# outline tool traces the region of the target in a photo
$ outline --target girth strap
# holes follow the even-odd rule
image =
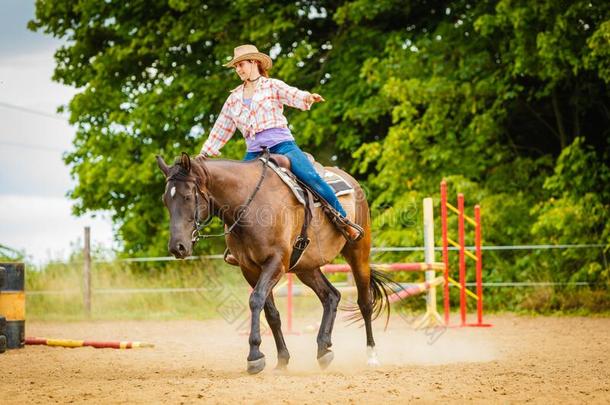
[[[307,230],[312,218],[312,213],[311,209],[313,205],[313,198],[311,193],[306,189],[304,189],[305,197],[304,218],[300,233],[297,238],[294,244],[290,259],[289,270],[291,270],[297,265],[310,242],[310,240],[307,236]]]

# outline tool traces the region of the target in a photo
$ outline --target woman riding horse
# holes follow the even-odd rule
[[[341,222],[347,224],[346,231],[348,241],[356,241],[363,236],[363,228],[347,219],[347,214],[331,188],[319,175],[308,158],[296,144],[283,112],[283,106],[286,105],[308,111],[313,103],[326,101],[319,94],[306,92],[290,86],[280,80],[269,78],[268,71],[272,66],[271,58],[257,49],[254,45],[243,45],[235,48],[233,59],[224,66],[234,69],[243,83],[232,90],[202,148],[201,155],[220,155],[219,151],[233,135],[236,129],[240,130],[246,140],[247,150],[244,161],[253,160],[262,154],[264,147],[272,153],[284,155],[290,160],[291,169],[296,177],[311,188],[334,208],[342,217]],[[233,256],[228,255],[226,260],[232,264],[237,264]]]
[[[278,369],[286,368],[290,356],[282,333],[280,316],[275,306],[272,289],[286,272],[292,271],[304,284],[313,289],[323,305],[323,313],[317,338],[317,359],[323,369],[333,360],[331,336],[341,294],[322,274],[321,267],[341,254],[350,266],[358,292],[357,305],[365,325],[367,365],[379,365],[373,336],[372,323],[385,306],[389,312],[388,292],[395,288],[391,280],[370,265],[371,230],[369,209],[363,190],[355,179],[338,168],[325,168],[347,180],[355,192],[341,197],[346,210],[295,143],[282,112],[284,104],[306,110],[314,103],[324,101],[321,96],[296,89],[278,80],[267,78],[267,71],[272,65],[271,59],[251,45],[236,47],[234,57],[226,66],[233,67],[244,83],[231,92],[202,150],[202,155],[194,159],[183,153],[181,161],[170,167],[159,155],[157,162],[166,179],[163,201],[170,214],[170,231],[169,250],[177,259],[189,256],[197,239],[201,218],[216,216],[225,222],[225,241],[235,254],[232,264],[239,264],[242,273],[252,288],[249,305],[251,315],[247,372],[258,373],[265,368],[265,355],[261,352],[260,315],[263,310],[274,337],[278,353]],[[327,209],[315,206],[310,210],[312,227],[308,235],[315,249],[307,249],[294,268],[290,267],[293,243],[308,215],[278,176],[265,176],[266,163],[260,173],[250,169],[261,166],[255,162],[240,162],[218,159],[206,159],[205,155],[219,155],[220,148],[231,138],[237,128],[246,138],[248,150],[244,160],[252,160],[261,154],[263,147],[275,153],[284,155],[290,160],[294,174],[328,202],[344,219],[327,216]],[[344,224],[340,233],[336,229],[338,220]],[[261,223],[259,215],[263,215],[265,224]]]

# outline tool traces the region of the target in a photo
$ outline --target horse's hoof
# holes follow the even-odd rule
[[[251,361],[248,361],[247,372],[250,374],[256,374],[262,371],[265,367],[265,358],[264,356],[259,359]]]
[[[287,369],[288,363],[288,359],[283,358],[279,358],[277,364],[275,368],[276,371],[284,371]]]
[[[278,364],[273,370],[274,373],[278,374],[282,374],[286,372],[287,372],[287,365],[282,365]]]
[[[317,359],[321,369],[326,369],[334,359],[334,353],[331,351],[329,351]]]
[[[381,366],[381,364],[377,358],[370,358],[367,360],[367,364],[368,366],[373,368]]]
[[[370,367],[378,367],[381,365],[378,359],[376,351],[374,347],[368,346],[367,347],[367,365]]]

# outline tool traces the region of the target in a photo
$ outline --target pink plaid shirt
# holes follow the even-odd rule
[[[287,120],[283,114],[283,106],[286,105],[304,110],[309,110],[312,104],[307,101],[310,93],[290,86],[280,80],[261,77],[257,81],[250,107],[243,103],[243,84],[234,89],[226,101],[209,135],[202,148],[201,153],[209,155],[220,155],[219,151],[233,135],[237,128],[245,138],[254,137],[256,133],[272,128],[288,128]]]

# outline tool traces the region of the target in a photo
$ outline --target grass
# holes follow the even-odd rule
[[[148,264],[114,262],[93,264],[92,277],[91,319],[206,319],[218,317],[219,306],[230,297],[231,303],[247,301],[247,288],[239,270],[217,262],[201,261],[175,262]],[[27,318],[34,320],[77,320],[86,319],[83,302],[82,263],[52,263],[41,269],[28,269],[26,281],[27,301]],[[169,291],[155,292],[154,289],[190,289],[190,291]]]
[[[75,321],[84,319],[103,320],[133,320],[202,319],[223,318],[230,323],[244,322],[249,317],[248,300],[249,289],[238,268],[229,266],[218,260],[202,260],[198,261],[174,261],[159,263],[128,263],[122,262],[94,263],[92,270],[92,304],[90,317],[85,316],[82,289],[83,282],[82,273],[83,265],[77,261],[66,263],[51,263],[42,268],[27,267],[26,276],[27,307],[27,320]],[[608,289],[592,289],[588,287],[568,288],[543,287],[539,288],[488,288],[484,289],[485,301],[485,312],[510,311],[524,313],[589,315],[610,313],[610,293]],[[294,316],[321,315],[322,309],[316,296],[294,297]],[[416,314],[424,310],[425,302],[421,296],[404,300],[396,310]],[[423,275],[410,273],[399,276],[402,282],[418,282]],[[286,298],[276,296],[276,305],[286,320]],[[451,288],[452,309],[456,311],[459,300],[458,289]],[[346,274],[335,274],[328,277],[334,282],[346,281]],[[355,303],[355,297],[344,294],[341,304]],[[468,313],[476,312],[476,301],[468,299]],[[442,309],[442,293],[440,289],[437,294],[439,309]],[[153,291],[156,289],[192,289],[187,291]]]

